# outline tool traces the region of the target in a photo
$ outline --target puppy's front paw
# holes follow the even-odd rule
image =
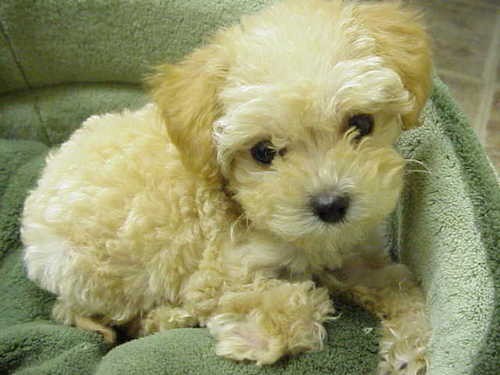
[[[383,358],[379,364],[378,369],[378,375],[426,375],[427,365],[425,357],[422,353],[414,353],[410,354],[406,353],[402,353],[396,358],[391,359]]]
[[[409,324],[398,322],[396,324],[392,322],[383,322],[383,328],[384,332],[382,340],[380,353],[381,359],[378,370],[378,375],[426,375],[427,361],[425,356],[429,333],[430,332],[424,324],[419,326],[414,322],[419,320],[415,318],[415,321]]]
[[[208,321],[207,326],[210,332],[217,339],[216,350],[216,354],[228,358],[239,361],[244,360],[256,361],[257,365],[271,364],[275,362],[286,353],[286,345],[279,337],[275,337],[264,331],[258,321],[258,317],[255,313],[247,316],[238,314],[228,314],[216,315]]]

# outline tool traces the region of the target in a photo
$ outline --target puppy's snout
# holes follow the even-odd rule
[[[312,209],[315,215],[320,218],[323,222],[332,223],[336,223],[343,220],[345,216],[349,206],[350,200],[348,196],[340,196],[335,194],[329,193],[322,193],[312,198],[311,203]]]

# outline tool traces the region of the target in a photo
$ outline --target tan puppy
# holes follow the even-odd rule
[[[322,348],[325,337],[324,323],[334,312],[327,287],[333,292],[345,292],[383,319],[380,373],[416,374],[425,371],[424,351],[430,332],[424,316],[424,299],[405,266],[391,264],[384,254],[379,230],[381,222],[394,208],[403,183],[404,159],[392,148],[402,129],[413,127],[429,93],[431,65],[427,37],[414,12],[394,3],[344,3],[340,1],[302,0],[279,3],[216,34],[211,43],[197,50],[178,65],[162,67],[152,81],[154,103],[136,112],[92,116],[61,148],[50,155],[41,179],[26,201],[22,226],[28,277],[58,296],[53,315],[58,321],[101,332],[108,341],[114,341],[112,326],[125,325],[138,336],[176,327],[207,326],[217,340],[216,353],[229,358],[271,364],[284,355]]]

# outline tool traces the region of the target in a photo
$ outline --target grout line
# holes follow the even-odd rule
[[[496,71],[499,55],[497,46],[500,46],[500,13],[498,13],[496,17],[493,33],[484,67],[484,69],[482,77],[485,82],[490,83],[494,83],[496,80]],[[487,80],[492,78],[491,82]]]
[[[488,54],[485,63],[482,79],[485,84],[480,95],[480,100],[479,109],[474,121],[475,128],[477,129],[480,140],[484,144],[486,140],[487,130],[487,125],[489,121],[494,97],[496,82],[497,66],[500,61],[500,55],[497,46],[500,46],[500,14],[497,13],[495,25],[493,32],[493,36],[488,50]]]

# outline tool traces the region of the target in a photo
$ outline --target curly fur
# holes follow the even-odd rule
[[[206,326],[217,340],[217,354],[230,358],[269,364],[288,354],[321,349],[325,338],[324,324],[334,312],[328,291],[344,292],[383,319],[380,373],[419,373],[425,369],[425,347],[430,333],[424,314],[424,297],[403,265],[390,265],[377,234],[381,222],[394,208],[403,183],[404,161],[392,147],[401,130],[415,126],[430,87],[430,60],[428,42],[416,12],[397,3],[354,3],[289,0],[242,19],[241,24],[219,31],[209,43],[175,65],[164,65],[149,81],[154,102],[138,111],[90,117],[59,149],[51,153],[37,186],[26,200],[22,224],[26,268],[30,278],[59,297],[53,315],[59,321],[102,333],[109,342],[114,340],[113,326],[126,325],[132,335],[144,335],[161,330],[199,325]],[[335,224],[321,222],[310,209],[310,197],[325,191],[351,196],[351,204],[343,221]],[[376,122],[372,133],[358,142],[345,123],[351,115],[369,112]],[[261,140],[268,140],[280,151],[270,165],[258,164],[248,150]]]

